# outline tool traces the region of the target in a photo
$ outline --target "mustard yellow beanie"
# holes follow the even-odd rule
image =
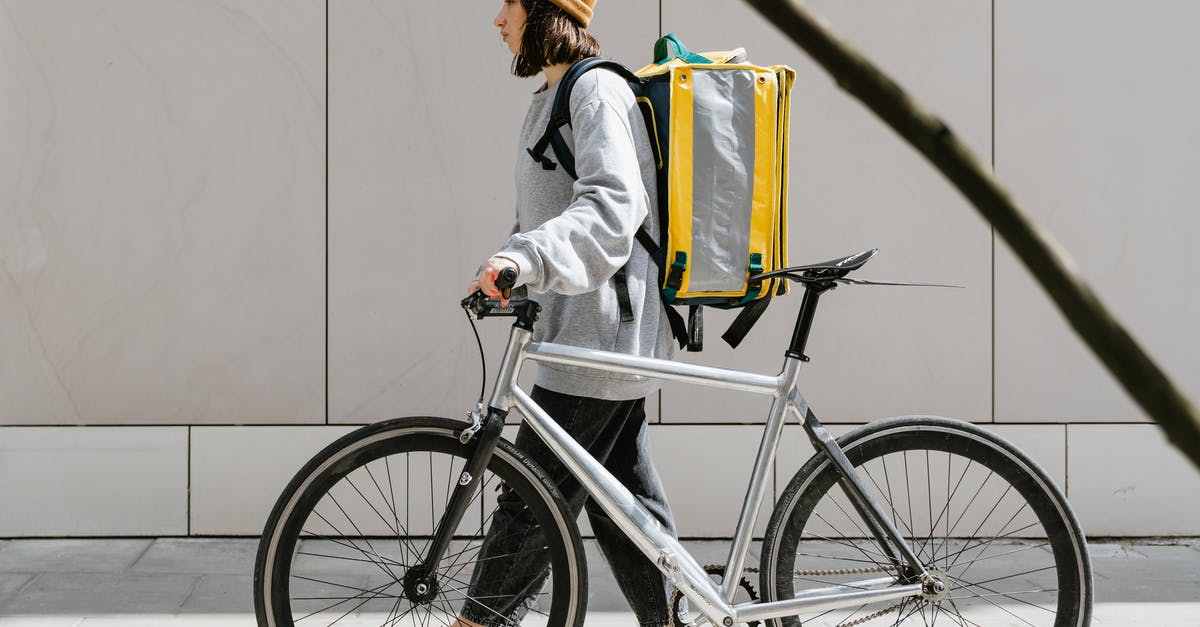
[[[587,27],[593,15],[593,10],[596,0],[548,0],[553,4],[559,7],[580,22],[583,27]]]

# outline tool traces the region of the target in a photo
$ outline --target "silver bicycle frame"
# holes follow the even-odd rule
[[[697,562],[621,484],[517,385],[517,378],[525,360],[573,366],[740,391],[771,395],[773,400],[725,568],[725,573],[740,573],[744,568],[757,515],[764,497],[786,415],[790,409],[802,419],[808,414],[808,404],[796,388],[801,361],[788,355],[780,374],[773,377],[726,369],[531,341],[531,333],[514,325],[491,399],[491,406],[500,410],[518,409],[532,429],[624,533],[690,601],[693,607],[715,625],[731,626],[739,623],[793,615],[803,611],[823,611],[922,595],[922,584],[895,585],[897,579],[888,577],[805,591],[788,600],[732,605],[739,577],[727,576],[719,589]]]

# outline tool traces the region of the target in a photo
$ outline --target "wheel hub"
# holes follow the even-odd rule
[[[435,598],[439,591],[438,583],[431,573],[427,573],[423,568],[417,567],[408,571],[402,581],[405,597],[416,604],[428,604]]]
[[[949,578],[945,572],[939,569],[929,569],[927,572],[928,576],[921,581],[926,600],[933,602],[940,602],[950,597],[950,589],[948,584]]]

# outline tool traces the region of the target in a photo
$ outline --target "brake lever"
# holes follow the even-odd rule
[[[488,298],[482,291],[478,290],[461,301],[461,307],[478,320],[489,316],[513,316],[519,313],[519,308],[526,306],[529,302],[527,293],[523,286],[513,290],[512,294],[516,294],[517,298],[510,298],[506,306],[501,306],[499,300]]]
[[[469,314],[474,315],[477,319],[481,319],[487,314],[487,298],[481,290],[476,290],[475,292],[467,296],[460,302],[460,306]]]
[[[496,279],[495,283],[501,292],[502,300],[507,301],[507,305],[500,307],[500,301],[487,298],[482,290],[478,290],[461,301],[460,305],[470,314],[474,314],[477,320],[489,316],[511,316],[519,314],[517,309],[529,303],[526,288],[522,286],[514,290],[513,286],[518,276],[516,268],[507,267],[500,271]],[[518,296],[517,300],[512,298],[514,291]]]

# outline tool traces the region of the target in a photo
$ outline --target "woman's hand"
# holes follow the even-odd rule
[[[504,269],[509,268],[519,271],[517,264],[508,258],[500,256],[494,256],[489,258],[480,271],[479,275],[468,287],[468,293],[473,293],[477,290],[481,290],[489,299],[499,299],[501,306],[507,306],[508,300],[495,285],[495,280]]]

